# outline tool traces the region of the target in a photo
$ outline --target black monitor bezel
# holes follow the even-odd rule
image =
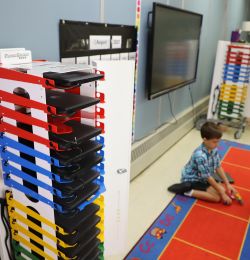
[[[152,21],[152,25],[149,31],[149,37],[148,58],[147,75],[148,73],[147,79],[148,77],[148,99],[150,100],[158,97],[185,86],[190,84],[196,81],[197,77],[198,64],[200,48],[201,31],[203,19],[203,15],[198,13],[167,5],[162,4],[160,3],[154,2],[153,4]],[[154,44],[155,30],[156,9],[157,7],[161,7],[174,10],[185,13],[196,15],[200,17],[200,27],[199,38],[198,49],[196,59],[196,65],[194,78],[190,80],[172,86],[156,93],[152,93],[152,89],[153,61]]]

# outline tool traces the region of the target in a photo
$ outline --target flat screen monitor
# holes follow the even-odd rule
[[[150,30],[149,37],[148,65],[147,74],[148,78],[147,82],[148,88],[148,98],[152,99],[176,89],[190,84],[196,80],[199,51],[200,38],[202,22],[202,15],[200,14],[168,6],[156,3],[153,3],[152,22],[152,26]]]

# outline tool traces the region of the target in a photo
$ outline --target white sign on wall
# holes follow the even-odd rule
[[[89,61],[88,56],[83,56],[85,57],[78,57],[76,58],[76,62],[77,64],[81,64],[88,65],[89,63]]]
[[[90,46],[90,50],[95,50],[110,49],[110,44],[111,38],[110,36],[102,35],[90,35],[90,40],[89,38]]]
[[[112,36],[112,49],[120,49],[122,46],[122,36]]]

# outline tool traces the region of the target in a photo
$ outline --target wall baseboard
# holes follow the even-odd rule
[[[170,148],[184,136],[194,127],[194,113],[196,117],[202,114],[207,112],[209,97],[209,95],[198,102],[194,105],[194,110],[191,108],[186,109],[185,111],[177,115],[177,123],[173,120],[169,123],[164,125],[155,131],[156,132],[135,143],[132,145],[131,164],[131,175],[130,179],[132,180],[145,170],[148,167],[161,156]]]

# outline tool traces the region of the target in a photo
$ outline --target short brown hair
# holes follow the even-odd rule
[[[220,129],[217,124],[216,124],[212,122],[207,122],[202,125],[200,133],[201,133],[201,137],[204,138],[209,139],[207,140],[211,139],[215,139],[213,138],[220,139],[222,137],[222,133]]]

